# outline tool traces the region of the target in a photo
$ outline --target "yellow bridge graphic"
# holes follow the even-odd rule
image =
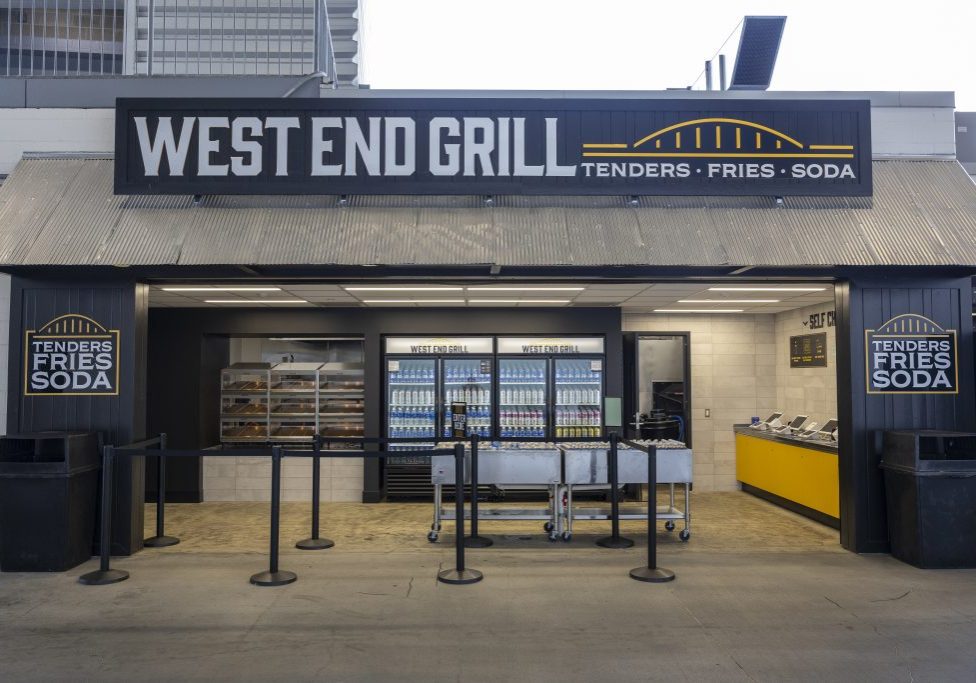
[[[583,143],[583,157],[628,157],[755,158],[814,158],[853,159],[854,145],[814,144],[806,145],[790,136],[767,126],[740,119],[719,117],[690,120],[664,127],[630,144],[624,143]]]
[[[915,314],[904,314],[895,317],[883,324],[876,332],[876,336],[893,335],[936,334],[944,334],[948,331],[931,320],[923,316]]]
[[[95,320],[79,314],[66,314],[58,317],[48,322],[38,330],[36,336],[42,338],[47,335],[56,336],[72,335],[79,336],[92,336],[105,337],[109,336],[110,331]]]

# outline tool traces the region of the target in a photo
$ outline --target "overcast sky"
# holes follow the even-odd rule
[[[365,81],[374,88],[517,89],[657,89],[689,85],[745,14],[788,15],[787,23],[771,90],[955,90],[958,110],[976,111],[976,0],[930,0],[910,3],[901,0],[787,0],[779,2],[728,0],[686,0],[674,3],[643,0],[365,0]],[[732,62],[738,42],[737,32],[723,50]],[[702,77],[695,88],[705,87]]]

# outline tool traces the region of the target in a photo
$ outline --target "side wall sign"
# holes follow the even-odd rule
[[[676,99],[400,98],[362,97],[314,99],[118,99],[116,104],[115,187],[116,194],[403,194],[688,195],[871,195],[870,103],[866,100],[760,100]]]
[[[826,333],[816,333],[790,337],[790,368],[827,367],[827,344]]]
[[[945,329],[926,317],[914,314],[895,316],[876,330],[865,330],[867,386],[869,394],[959,394],[958,383],[957,331]]]
[[[114,396],[119,394],[119,330],[110,330],[91,318],[77,314],[68,314],[53,319],[37,330],[25,330],[25,359],[24,396]]]

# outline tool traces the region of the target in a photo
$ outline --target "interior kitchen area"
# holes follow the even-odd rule
[[[837,455],[838,424],[833,281],[725,281],[471,283],[443,281],[380,283],[276,282],[260,289],[231,283],[154,283],[150,289],[150,406],[159,405],[186,382],[199,383],[199,404],[182,406],[196,414],[194,435],[180,419],[169,432],[182,432],[188,446],[232,449],[274,444],[307,449],[317,437],[325,450],[357,447],[354,438],[372,434],[391,439],[395,451],[397,439],[422,439],[431,446],[452,443],[452,409],[464,404],[467,434],[479,436],[484,454],[507,449],[525,453],[585,448],[603,454],[610,432],[641,443],[669,444],[687,454],[687,474],[658,486],[662,502],[674,515],[662,523],[675,540],[693,543],[725,526],[721,520],[757,514],[795,522],[801,536],[814,530],[815,543],[837,543],[838,506]],[[323,458],[320,480],[322,502],[349,504],[368,502],[408,510],[420,539],[433,526],[423,519],[449,499],[453,486],[440,487],[429,459],[407,455],[385,459]],[[171,472],[176,499],[218,504],[267,502],[271,471],[267,459],[243,455],[237,458],[213,457]],[[564,507],[565,491],[522,483],[479,486],[479,498],[488,510],[515,507]],[[310,461],[295,457],[283,463],[282,499],[296,504],[311,497]],[[559,523],[515,518],[484,525],[487,534],[530,533],[541,537]],[[579,509],[597,510],[609,497],[605,483],[574,487]],[[647,491],[640,484],[620,485],[628,524],[636,522]],[[199,357],[186,360],[200,372],[188,378],[173,370],[172,358],[199,348]],[[601,524],[602,512],[578,517],[583,532]],[[793,460],[773,448],[796,452]],[[148,496],[154,486],[149,467]],[[821,459],[811,466],[810,452]]]

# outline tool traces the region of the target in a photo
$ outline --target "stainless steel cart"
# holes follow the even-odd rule
[[[562,523],[560,527],[564,540],[571,540],[574,520],[606,520],[611,518],[609,505],[583,507],[574,505],[572,492],[583,490],[605,490],[609,489],[608,466],[608,444],[594,444],[595,447],[561,446],[564,459],[564,478],[559,495]],[[669,486],[669,505],[657,506],[657,520],[664,521],[667,530],[673,531],[677,520],[683,520],[684,525],[678,536],[683,541],[688,541],[691,532],[690,489],[692,481],[692,451],[679,442],[667,441],[657,445],[657,482]],[[618,484],[647,484],[647,453],[619,444],[618,449]],[[621,503],[619,507],[619,520],[647,520],[646,505]],[[675,486],[684,486],[684,496],[682,508],[676,507]],[[657,493],[648,491],[648,496]]]
[[[479,522],[510,520],[539,520],[545,522],[544,527],[551,541],[559,538],[563,531],[557,503],[561,478],[561,453],[557,448],[545,449],[495,449],[482,446],[479,450],[479,484],[494,485],[500,488],[537,489],[548,491],[548,503],[544,505],[521,507],[492,507],[479,505]],[[443,504],[443,485],[456,485],[454,455],[431,456],[431,480],[434,487],[434,508],[433,521],[428,537],[429,541],[436,542],[440,533],[442,520],[455,520],[454,506],[444,509]],[[465,483],[469,484],[471,471],[470,452],[466,450],[465,461]],[[465,518],[470,520],[470,507],[465,507]]]

